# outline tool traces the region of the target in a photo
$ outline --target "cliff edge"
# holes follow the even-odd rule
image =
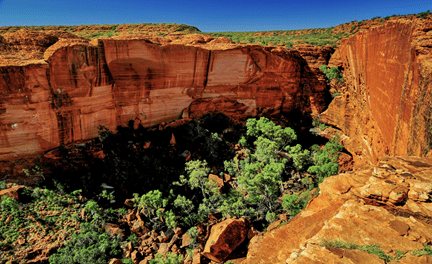
[[[99,124],[113,130],[120,125],[124,126],[133,119],[136,125],[150,126],[166,121],[200,116],[209,112],[222,112],[233,118],[253,116],[264,110],[274,114],[296,111],[307,115],[320,113],[325,107],[324,95],[326,86],[324,78],[316,70],[312,70],[297,50],[281,47],[263,47],[256,45],[235,45],[225,38],[204,38],[198,34],[194,34],[179,44],[167,44],[144,38],[107,38],[89,41],[81,39],[61,38],[44,51],[44,60],[25,60],[0,66],[0,160],[37,155],[44,151],[55,148],[61,145],[97,137]],[[54,38],[45,32],[49,39]]]
[[[346,81],[346,89],[342,90],[342,95],[334,99],[327,110],[321,114],[321,121],[337,127],[343,143],[347,150],[352,153],[356,164],[369,163],[375,163],[384,156],[405,155],[430,156],[432,148],[432,128],[431,124],[432,110],[432,86],[431,82],[432,70],[431,66],[432,56],[432,18],[420,19],[414,18],[392,20],[380,25],[362,31],[344,40],[330,60],[330,64],[344,69],[344,77]]]

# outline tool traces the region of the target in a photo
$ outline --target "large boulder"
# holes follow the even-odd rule
[[[221,262],[225,260],[233,250],[237,248],[245,239],[247,235],[247,225],[245,219],[228,219],[224,221],[215,225],[211,229],[211,233],[204,248],[203,255],[208,258],[216,262]]]
[[[26,186],[17,186],[13,187],[3,190],[0,191],[0,197],[5,196],[12,198],[18,201],[20,201],[20,195],[23,189],[24,191],[25,187]]]

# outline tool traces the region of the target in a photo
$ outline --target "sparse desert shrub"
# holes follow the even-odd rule
[[[118,256],[121,252],[120,244],[121,240],[120,237],[116,237],[110,238],[108,234],[92,224],[88,223],[83,223],[80,227],[81,231],[73,234],[71,238],[63,247],[58,250],[58,252],[50,256],[49,261],[52,264],[69,264],[73,263],[82,264],[92,263],[97,264],[106,264],[110,258]]]
[[[166,257],[159,253],[156,254],[154,259],[150,260],[149,264],[181,264],[183,260],[184,257],[182,255],[178,255],[174,253],[170,252],[166,255]]]
[[[344,80],[343,75],[339,72],[338,68],[334,67],[327,69],[327,65],[321,65],[319,68],[326,76],[328,82],[329,82],[334,79],[335,79],[340,82],[344,82]]]
[[[288,194],[284,195],[282,201],[282,205],[284,209],[289,211],[292,216],[294,216],[298,214],[303,208],[303,205],[298,201],[298,197],[295,193],[291,195]]]

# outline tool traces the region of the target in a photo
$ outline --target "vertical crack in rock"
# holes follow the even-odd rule
[[[205,74],[204,82],[203,87],[204,85],[203,92],[206,89],[207,85],[209,72],[211,69],[210,67],[212,55],[212,50],[209,50],[208,60],[206,69]]]

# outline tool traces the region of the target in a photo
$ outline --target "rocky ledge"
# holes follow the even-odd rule
[[[418,257],[416,253],[432,242],[432,205],[431,201],[432,187],[432,159],[413,157],[396,157],[382,159],[377,166],[365,165],[352,172],[329,177],[320,186],[320,192],[319,196],[310,201],[307,207],[290,222],[264,234],[255,236],[250,242],[247,259],[241,263],[384,263],[395,263],[399,257],[399,263],[428,263],[432,262],[432,257],[425,255]],[[376,255],[357,249],[345,249],[336,245],[356,245],[360,248],[376,245],[380,248],[383,256],[388,256],[385,260]]]

